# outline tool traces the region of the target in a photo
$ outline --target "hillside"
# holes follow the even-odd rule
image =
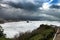
[[[3,37],[4,35],[0,37],[0,40],[53,40],[54,35],[56,32],[56,28],[55,27],[57,26],[53,27],[53,25],[45,25],[43,24],[39,26],[40,27],[36,29],[32,31],[33,32],[28,31],[24,33],[20,33],[20,35],[18,37],[17,35],[13,38],[9,38]],[[0,35],[2,34],[0,31],[1,34]]]
[[[46,25],[42,25],[44,24],[40,25],[40,27],[31,32],[22,33],[21,32],[19,37],[17,37],[15,36],[14,40],[53,40],[54,35],[56,31],[55,28],[50,25],[51,26]]]

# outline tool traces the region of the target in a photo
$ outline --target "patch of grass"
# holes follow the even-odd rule
[[[29,39],[30,40],[39,40],[43,39],[44,36],[40,34],[36,35]]]
[[[1,37],[0,36],[0,40],[12,40],[12,39]]]

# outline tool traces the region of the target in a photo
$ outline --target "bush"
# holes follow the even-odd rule
[[[0,25],[0,37],[5,37],[5,34],[2,32],[4,31]]]

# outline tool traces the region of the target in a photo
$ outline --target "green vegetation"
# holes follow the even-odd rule
[[[1,37],[0,36],[0,40],[12,40],[12,39]]]
[[[15,37],[14,40],[52,40],[55,33],[56,32],[54,27],[53,27],[46,25],[42,25],[44,24],[40,25],[40,27],[31,32],[21,33],[19,37]]]

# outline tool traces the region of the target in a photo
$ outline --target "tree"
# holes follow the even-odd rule
[[[3,33],[4,29],[2,29],[1,25],[0,27],[0,37],[5,37],[5,34]]]

